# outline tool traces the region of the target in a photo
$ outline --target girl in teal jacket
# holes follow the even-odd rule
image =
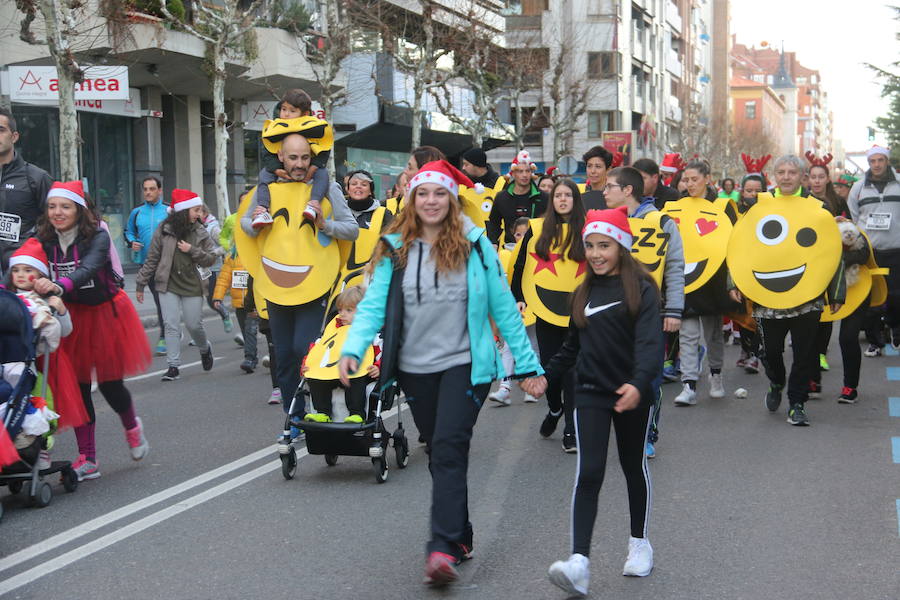
[[[515,358],[516,378],[536,377],[544,372],[530,344],[495,251],[483,232],[463,215],[458,200],[458,184],[474,187],[469,179],[444,160],[425,164],[410,182],[406,209],[397,217],[374,258],[374,276],[360,305],[341,353],[340,372],[345,384],[377,332],[383,329],[382,371],[379,386],[383,390],[396,379],[404,392],[417,427],[426,444],[432,478],[431,537],[427,547],[426,584],[445,585],[459,577],[454,566],[471,557],[473,532],[468,516],[466,477],[470,442],[475,421],[492,381],[505,375],[489,322],[492,318]]]

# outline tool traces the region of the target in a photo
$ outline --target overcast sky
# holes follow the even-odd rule
[[[900,57],[900,45],[895,38],[900,22],[893,19],[894,12],[887,5],[900,5],[900,0],[731,0],[731,30],[738,42],[759,47],[764,40],[779,49],[783,40],[786,51],[795,51],[799,61],[806,67],[819,70],[835,121],[834,138],[842,140],[846,151],[864,150],[873,144],[867,140],[866,126],[874,125],[875,118],[887,114],[887,102],[880,97],[880,86],[862,63],[871,63],[886,67]],[[877,133],[877,141],[884,143],[884,136]]]

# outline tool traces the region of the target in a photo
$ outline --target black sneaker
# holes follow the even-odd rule
[[[548,412],[540,427],[540,435],[545,438],[549,437],[553,434],[562,415],[564,411],[560,410],[558,414],[554,416],[551,412]]]
[[[165,382],[168,381],[173,381],[179,379],[180,377],[179,369],[176,367],[169,367],[166,373],[162,376],[161,381]]]
[[[858,394],[856,388],[845,387],[842,388],[842,392],[838,399],[838,403],[847,404],[854,404],[857,402]]]
[[[577,453],[577,447],[576,436],[573,434],[566,433],[563,437],[562,445],[564,452],[569,453]]]
[[[783,386],[771,384],[769,389],[766,394],[765,401],[766,408],[771,412],[777,411],[782,401],[782,392]]]
[[[202,367],[204,371],[209,371],[212,369],[214,360],[211,345],[208,344],[206,352],[201,352],[201,361]]]
[[[809,426],[809,420],[805,412],[804,406],[801,404],[795,404],[790,407],[788,415],[787,422],[792,425],[797,426]]]
[[[891,331],[891,344],[894,349],[900,350],[900,328],[893,328]]]

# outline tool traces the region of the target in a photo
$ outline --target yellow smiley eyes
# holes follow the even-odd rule
[[[782,243],[789,235],[790,229],[786,219],[782,215],[773,214],[760,219],[756,227],[756,235],[758,240],[765,245],[774,246]],[[809,247],[815,244],[818,236],[813,228],[805,227],[799,230],[796,235],[797,244],[803,247]]]

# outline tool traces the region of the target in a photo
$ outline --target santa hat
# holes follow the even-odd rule
[[[202,205],[203,203],[202,199],[195,193],[189,190],[176,188],[172,190],[171,195],[172,200],[171,204],[168,208],[168,212],[172,213],[183,210]]]
[[[627,207],[621,206],[615,209],[595,210],[588,210],[586,217],[586,222],[582,234],[583,241],[591,234],[602,234],[613,239],[630,251],[632,246],[632,233],[628,222]]]
[[[866,153],[866,157],[867,159],[874,155],[880,154],[889,157],[891,152],[887,148],[880,146],[876,144],[871,147]]]
[[[78,179],[77,181],[61,182],[54,182],[48,192],[47,199],[54,197],[60,197],[68,199],[86,208],[87,206],[82,182]]]
[[[661,171],[669,173],[676,173],[683,169],[685,163],[683,162],[679,153],[666,153],[662,162],[659,168]]]
[[[21,247],[16,250],[9,259],[9,267],[16,265],[26,265],[34,268],[41,272],[44,276],[49,276],[49,270],[47,257],[40,242],[35,238],[28,238]]]
[[[534,167],[534,163],[532,163],[529,151],[522,149],[524,150],[519,151],[516,157],[512,160],[510,171],[514,165],[515,166],[524,165],[530,169]]]
[[[556,171],[558,171],[558,167],[554,166],[552,166],[546,169],[546,176],[553,177],[555,177]]]
[[[425,163],[410,181],[408,185],[408,198],[412,198],[414,193],[415,188],[424,183],[430,183],[435,184],[446,189],[454,196],[458,197],[459,193],[459,186],[463,185],[470,188],[476,187],[469,178],[446,160],[441,160]]]

